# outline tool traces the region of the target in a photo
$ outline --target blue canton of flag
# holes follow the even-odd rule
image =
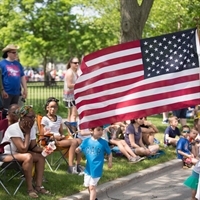
[[[168,34],[161,36],[141,40],[141,47],[143,56],[144,72],[144,78],[150,78],[155,76],[159,76],[164,74],[178,72],[186,69],[190,69],[198,67],[198,58],[199,57],[195,56],[197,52],[195,42],[195,29],[190,29],[185,31]]]

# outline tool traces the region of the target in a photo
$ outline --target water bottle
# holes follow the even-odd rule
[[[48,142],[50,143],[46,146],[45,147],[41,154],[45,157],[49,155],[56,149],[55,142],[56,141],[51,141],[53,142]]]

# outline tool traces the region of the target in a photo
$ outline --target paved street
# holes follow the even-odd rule
[[[183,181],[191,174],[191,169],[175,169],[168,171],[167,171],[161,174],[160,173],[155,176],[151,177],[147,177],[143,180],[138,181],[140,182],[133,181],[129,183],[129,184],[114,190],[115,191],[108,191],[107,194],[101,195],[97,198],[100,200],[153,200],[151,199],[160,200],[190,200],[191,194],[191,190],[187,188],[183,185]]]

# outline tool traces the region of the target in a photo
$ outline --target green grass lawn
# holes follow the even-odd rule
[[[165,162],[170,160],[176,158],[175,149],[173,148],[164,148],[163,143],[163,135],[164,131],[167,126],[162,124],[162,115],[156,115],[147,118],[151,121],[158,127],[159,133],[155,135],[157,139],[161,142],[160,146],[165,152],[167,154],[157,159],[150,159],[152,160],[145,159],[144,161],[134,164],[130,163],[123,157],[113,157],[113,169],[107,169],[107,163],[105,163],[104,168],[104,172],[103,176],[100,180],[99,184],[101,184],[113,180],[117,178],[122,177],[141,170],[148,168],[157,164]],[[58,199],[62,197],[71,195],[85,189],[83,186],[83,176],[73,175],[66,173],[67,167],[64,162],[60,167],[58,171],[54,172],[50,171],[46,165],[45,172],[45,177],[48,181],[48,183],[44,183],[45,188],[51,191],[54,195],[51,197],[43,195],[38,199],[45,200],[53,200]],[[25,200],[30,199],[27,195],[25,183],[24,182],[22,186],[15,197],[11,196],[8,196],[2,188],[0,190],[0,196],[2,200],[8,198],[11,200]],[[20,181],[18,179],[7,184],[10,191],[15,191],[13,189],[16,185],[16,181]],[[188,124],[192,127],[192,120],[188,120]],[[63,116],[63,111],[62,108],[59,112],[60,115]],[[85,165],[85,161],[83,158],[82,164]],[[56,158],[56,153],[52,155]]]

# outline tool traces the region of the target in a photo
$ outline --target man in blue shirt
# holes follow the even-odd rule
[[[18,57],[17,53],[18,47],[12,44],[8,44],[2,51],[3,51],[3,56],[1,57],[5,58],[0,62],[0,67],[2,74],[2,83],[3,87],[2,88],[2,95],[3,107],[4,109],[8,109],[11,104],[17,104],[21,93],[22,92],[22,97],[26,100],[27,94],[27,86],[23,68],[21,64],[18,61]],[[22,87],[22,91],[21,90],[21,85]],[[2,116],[5,117],[5,116],[6,115]]]

